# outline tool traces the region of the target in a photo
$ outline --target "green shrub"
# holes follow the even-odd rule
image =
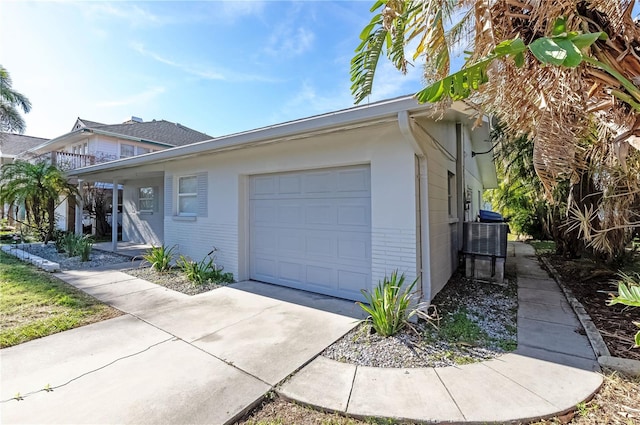
[[[392,336],[404,327],[410,314],[409,309],[413,295],[412,292],[418,280],[417,278],[402,291],[405,278],[404,273],[398,277],[398,270],[391,273],[390,278],[386,276],[383,281],[379,283],[372,294],[365,290],[361,291],[367,301],[368,305],[360,302],[357,303],[362,309],[370,315],[366,320],[371,321],[373,327],[376,332],[384,337]]]
[[[78,243],[78,236],[73,233],[69,232],[64,234],[61,238],[59,245],[61,247],[62,251],[66,253],[69,257],[73,257],[77,255],[76,251]],[[55,246],[58,247],[58,244]]]
[[[90,261],[90,255],[92,250],[93,244],[93,240],[89,237],[85,235],[81,237],[77,240],[76,248],[76,252],[81,258],[81,262],[85,262]]]
[[[188,279],[196,284],[202,285],[206,282],[221,283],[230,283],[234,282],[233,275],[231,272],[223,273],[223,266],[218,266],[215,262],[216,256],[212,254],[218,250],[215,248],[204,257],[199,263],[192,260],[185,256],[181,255],[177,262],[177,264],[183,271]]]
[[[188,279],[196,284],[200,285],[207,282],[222,283],[233,283],[233,273],[222,273],[223,268],[215,264],[215,257],[208,256],[198,262],[193,261],[187,257],[181,255],[177,262],[178,266],[182,269]]]
[[[143,259],[149,263],[152,268],[160,272],[168,271],[171,267],[171,263],[173,259],[175,246],[170,248],[168,248],[163,245],[159,247],[154,246],[150,249],[143,255]]]
[[[94,243],[91,237],[87,235],[77,235],[71,232],[60,232],[55,235],[54,243],[58,252],[65,252],[69,258],[70,257],[80,256],[82,262],[90,261],[90,254]]]
[[[627,274],[621,272],[620,275],[621,279],[618,283],[618,295],[614,297],[611,293],[611,298],[608,302],[609,306],[620,303],[632,307],[640,307],[640,274],[637,273]],[[640,330],[635,334],[634,348],[640,348]],[[633,322],[633,323],[640,328],[640,322]]]

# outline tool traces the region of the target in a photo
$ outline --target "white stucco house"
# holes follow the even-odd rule
[[[457,267],[463,220],[474,219],[481,205],[483,190],[498,185],[491,154],[475,154],[491,149],[488,124],[474,128],[475,113],[463,103],[455,103],[439,121],[432,118],[433,106],[418,104],[413,97],[402,97],[231,135],[139,156],[81,168],[69,172],[71,178],[123,185],[123,241],[172,246],[179,252],[199,261],[215,246],[218,262],[239,281],[249,279],[355,300],[362,300],[361,289],[369,289],[396,268],[410,279],[420,277],[420,298],[430,300],[442,288]]]

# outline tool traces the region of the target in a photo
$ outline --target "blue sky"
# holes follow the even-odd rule
[[[105,123],[119,123],[134,115],[146,120],[164,119],[182,124],[214,136],[218,136],[353,106],[350,90],[349,65],[361,31],[371,18],[369,10],[374,0],[346,1],[218,1],[180,2],[158,1],[126,2],[0,0],[0,63],[10,71],[14,88],[28,96],[34,108],[26,117],[28,135],[52,138],[69,132],[77,116]],[[413,93],[421,87],[421,66],[411,67],[406,77],[396,71],[387,60],[381,60],[371,101]],[[640,6],[636,5],[633,16],[638,16]]]
[[[119,123],[133,115],[149,120],[164,119],[182,124],[214,136],[218,136],[348,107],[354,104],[350,92],[349,65],[361,31],[371,18],[369,11],[372,1],[312,1],[290,2],[279,1],[125,2],[52,2],[4,1],[0,4],[0,62],[10,71],[14,88],[29,97],[34,107],[26,117],[28,136],[55,137],[70,131],[76,117],[108,123]],[[372,101],[413,93],[421,86],[420,66],[404,77],[385,62],[380,69]]]

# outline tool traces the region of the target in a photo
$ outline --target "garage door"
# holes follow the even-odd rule
[[[250,271],[252,279],[354,300],[362,300],[360,288],[371,288],[371,224],[370,171],[368,165],[318,170],[253,176],[250,180]]]

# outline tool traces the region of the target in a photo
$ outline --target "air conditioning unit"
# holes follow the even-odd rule
[[[501,283],[504,279],[504,272],[505,262],[507,255],[507,235],[509,232],[509,228],[508,224],[491,222],[465,222],[463,225],[463,253],[465,257],[465,265],[466,275],[474,279],[496,281]]]
[[[465,222],[463,225],[464,240],[463,245],[463,253],[473,255],[493,257],[506,258],[507,254],[507,235],[509,231],[509,224],[501,223],[469,222]]]

